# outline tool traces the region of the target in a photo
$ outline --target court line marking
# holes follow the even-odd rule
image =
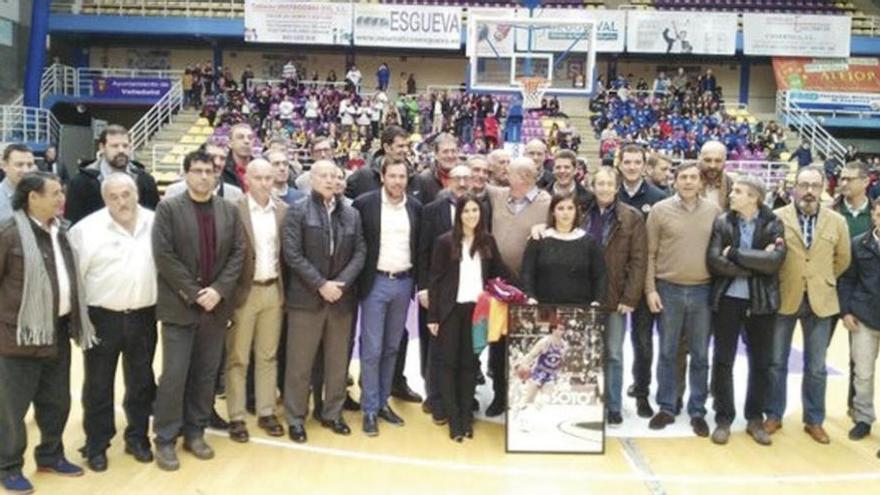
[[[651,468],[649,463],[633,438],[621,438],[619,440],[622,446],[622,451],[627,462],[640,474],[651,477],[655,476]],[[666,491],[660,481],[646,480],[645,485],[652,495],[666,495]]]
[[[819,475],[748,475],[724,476],[647,474],[643,473],[619,474],[573,470],[533,468],[518,466],[495,466],[407,457],[388,454],[374,453],[308,445],[257,437],[252,437],[250,441],[257,444],[330,456],[426,468],[520,477],[535,477],[547,479],[565,479],[577,481],[605,481],[684,484],[691,485],[723,484],[728,485],[785,484],[805,484],[871,481],[880,481],[880,472]],[[206,433],[219,437],[227,437],[228,433],[207,429]]]

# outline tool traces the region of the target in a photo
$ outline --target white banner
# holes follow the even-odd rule
[[[536,11],[534,18],[539,20],[560,18],[566,20],[581,20],[592,21],[596,23],[596,52],[622,53],[624,49],[625,39],[626,12],[621,10],[595,10],[591,11],[570,9],[541,9]],[[558,30],[549,30],[546,35],[539,36],[551,47],[545,49],[533,43],[533,50],[564,51],[570,46],[572,41],[569,36],[565,35],[566,27]],[[517,45],[526,46],[528,34],[522,30],[517,35]],[[520,9],[517,14],[521,18],[529,18],[528,10]]]
[[[802,109],[814,113],[839,113],[843,114],[850,113],[880,112],[880,94],[803,91],[792,90],[788,92],[787,103],[795,103]]]
[[[851,18],[847,16],[780,14],[753,14],[743,13],[743,50],[746,55],[813,57],[850,57]]]
[[[627,31],[626,46],[628,52],[655,53],[734,55],[736,50],[737,13],[711,13],[668,11],[627,11]]]
[[[356,3],[355,8],[355,44],[361,46],[441,49],[458,50],[461,46],[461,34],[462,26],[461,9],[457,7],[443,7],[423,5],[401,5]]]
[[[352,4],[344,3],[312,2],[280,0],[245,0],[245,24],[244,38],[246,42],[333,45],[350,45],[352,36]]]

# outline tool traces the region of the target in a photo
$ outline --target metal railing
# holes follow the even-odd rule
[[[174,81],[169,91],[164,95],[130,128],[129,132],[132,150],[136,151],[147,143],[147,141],[167,124],[171,122],[174,115],[178,112],[183,109],[183,93],[181,81]]]
[[[331,87],[342,90],[349,84],[344,81],[329,82],[318,80],[317,82],[307,79],[300,79],[298,82],[308,88],[312,86],[316,86],[319,88]],[[246,90],[249,92],[253,91],[257,86],[269,86],[278,85],[286,81],[282,79],[250,78],[247,82]],[[362,91],[362,85],[358,85],[355,90],[359,95]]]
[[[725,171],[735,174],[750,175],[760,177],[765,183],[768,189],[772,189],[776,187],[778,183],[784,181],[791,172],[791,166],[789,162],[766,161],[756,161],[743,160],[739,161],[727,161],[725,165]]]
[[[845,160],[846,148],[835,138],[808,112],[801,108],[793,101],[789,100],[787,91],[777,91],[776,113],[779,120],[795,130],[802,141],[809,142],[814,151],[822,154],[827,158],[837,158],[842,164]]]
[[[52,113],[46,109],[16,105],[5,105],[0,107],[0,142],[49,143],[57,143],[60,126],[58,121]]]

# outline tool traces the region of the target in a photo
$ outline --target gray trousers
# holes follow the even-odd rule
[[[162,372],[159,380],[154,409],[153,426],[156,444],[171,444],[182,434],[186,439],[201,438],[209,421],[213,409],[216,375],[220,366],[227,324],[225,320],[221,321],[208,314],[204,314],[198,325],[183,326],[162,322]]]
[[[351,339],[350,330],[353,314],[353,306],[349,304],[341,305],[326,305],[316,310],[293,309],[288,311],[287,346],[287,365],[285,377],[284,398],[285,415],[289,425],[302,425],[308,412],[309,388],[314,361],[318,358],[323,359],[324,387],[322,417],[328,420],[335,420],[341,418],[342,409],[346,396],[346,385],[349,345]],[[317,350],[323,343],[323,356],[317,357]]]
[[[36,423],[40,431],[41,441],[35,448],[34,455],[38,467],[51,465],[64,455],[62,436],[69,414],[71,402],[70,389],[70,365],[71,353],[67,320],[58,323],[59,330],[57,337],[58,354],[54,358],[0,357],[0,477],[21,473],[24,462],[23,458],[27,444],[27,432],[24,419],[29,408],[33,402]]]

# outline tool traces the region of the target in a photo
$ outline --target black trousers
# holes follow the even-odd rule
[[[473,351],[472,320],[475,303],[456,304],[452,312],[441,325],[437,336],[432,342],[433,356],[440,366],[439,386],[441,395],[449,421],[450,431],[456,434],[461,434],[473,424],[472,406],[475,388],[475,376]]]
[[[645,296],[633,311],[631,320],[632,324],[631,338],[634,354],[632,370],[634,386],[634,396],[640,398],[647,398],[650,392],[651,376],[651,370],[653,359],[653,331],[655,320],[659,322],[658,318],[648,310]]]
[[[117,365],[121,353],[125,386],[123,408],[128,422],[123,436],[126,443],[147,446],[149,422],[156,390],[155,380],[152,366],[157,340],[155,306],[129,312],[117,312],[98,307],[89,307],[89,317],[94,324],[100,344],[84,353],[85,375],[82,397],[87,457],[102,453],[110,446],[110,440],[116,435],[114,408],[114,388]]]
[[[713,393],[717,424],[730,426],[735,417],[733,370],[739,337],[742,332],[746,346],[749,367],[745,411],[745,419],[750,420],[763,420],[764,405],[770,392],[770,365],[772,353],[773,332],[776,319],[776,315],[749,315],[749,300],[723,297],[719,305],[718,311],[713,314],[714,339],[711,388]]]
[[[24,462],[23,458],[27,445],[27,429],[24,420],[31,403],[34,407],[34,417],[42,438],[33,453],[38,466],[53,465],[64,453],[62,437],[69,414],[71,401],[70,392],[70,349],[68,320],[64,318],[58,322],[56,339],[58,352],[53,358],[37,358],[0,356],[0,477],[21,473]]]
[[[498,342],[490,343],[489,348],[488,369],[492,375],[493,397],[493,403],[497,402],[504,406],[506,405],[507,393],[507,374],[506,365],[507,343],[506,336],[502,336]]]
[[[425,391],[426,396],[425,400],[432,412],[433,419],[438,420],[446,419],[447,417],[444,404],[440,393],[439,380],[439,376],[442,372],[435,358],[432,355],[431,347],[433,339],[428,330],[427,325],[428,311],[419,304],[418,308],[420,356],[420,371],[424,381]]]
[[[153,427],[156,444],[172,444],[181,433],[187,439],[202,437],[210,419],[214,404],[214,387],[224,345],[228,321],[218,319],[210,314],[203,313],[199,322],[193,325],[180,325],[164,322],[162,331],[163,363],[154,405],[154,420]]]

